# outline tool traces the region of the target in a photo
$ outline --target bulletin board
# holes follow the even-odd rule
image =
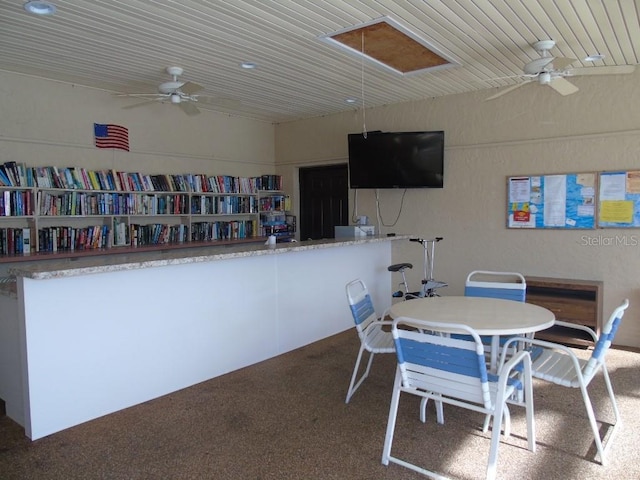
[[[508,209],[507,228],[542,229],[594,229],[596,225],[596,197],[598,176],[596,172],[564,174],[508,177]]]
[[[620,171],[616,172],[600,172],[599,177],[598,214],[598,226],[605,228],[640,228],[640,171]]]

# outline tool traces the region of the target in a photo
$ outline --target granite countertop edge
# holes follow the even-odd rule
[[[102,256],[63,261],[39,262],[17,265],[8,269],[8,273],[13,276],[41,280],[129,270],[195,263],[209,262],[219,260],[257,256],[282,254],[292,252],[340,247],[361,244],[410,239],[413,235],[396,235],[392,236],[373,236],[280,243],[271,246],[260,244],[247,244],[223,247],[214,245],[201,247],[170,250],[141,254],[136,253],[128,254]]]

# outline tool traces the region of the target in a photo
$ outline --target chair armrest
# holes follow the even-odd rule
[[[369,330],[378,326],[382,326],[387,325],[392,326],[394,321],[390,320],[384,320],[384,318],[386,318],[388,314],[389,308],[387,308],[380,317],[373,321],[364,329],[363,330],[363,334],[366,336]]]
[[[387,325],[391,326],[393,325],[393,321],[383,320],[374,320],[376,321],[372,321],[367,328],[367,330],[370,326],[375,325]]]
[[[505,393],[508,381],[512,379],[511,374],[512,371],[516,370],[519,375],[524,373],[524,381],[522,385],[523,390],[525,386],[525,382],[531,382],[531,358],[528,351],[519,351],[508,360],[505,364],[501,364],[498,371],[498,384],[499,392]]]
[[[568,322],[555,320],[554,326],[561,326],[566,328],[570,328],[583,331],[588,333],[593,339],[594,343],[598,342],[598,338],[594,330],[586,326]]]
[[[530,355],[528,351],[519,351],[514,355],[505,363],[500,365],[499,370],[498,368],[499,377],[503,376],[503,375],[508,377],[508,373],[509,373],[517,367],[520,362],[524,359],[530,363],[531,363]]]
[[[512,343],[520,342],[529,344],[531,346],[535,345],[544,348],[560,351],[566,354],[570,357],[578,375],[581,375],[581,367],[577,357],[570,347],[562,344],[532,338],[522,337],[512,337],[507,340],[503,346],[503,350],[500,357],[500,361],[498,365],[498,371],[501,372],[504,367],[511,363],[512,358],[505,364],[506,355],[508,349]]]
[[[362,330],[362,334],[366,337],[367,336],[371,333],[372,329],[386,325],[390,326],[394,325],[392,321],[380,320],[375,320],[370,323],[366,328]]]

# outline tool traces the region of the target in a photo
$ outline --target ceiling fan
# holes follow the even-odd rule
[[[541,40],[531,45],[540,54],[540,58],[531,61],[524,65],[522,74],[516,76],[527,78],[522,82],[504,89],[485,100],[492,100],[508,93],[524,85],[535,82],[550,87],[563,96],[572,94],[580,90],[574,85],[564,77],[587,75],[601,75],[624,74],[632,73],[635,69],[634,65],[587,67],[570,68],[571,64],[577,61],[577,59],[562,57],[554,57],[549,51],[557,44],[552,40]]]
[[[140,98],[152,98],[144,102],[126,106],[122,108],[128,109],[146,105],[158,102],[169,102],[180,107],[187,115],[196,115],[201,112],[194,104],[204,97],[196,94],[204,88],[196,83],[180,81],[179,77],[183,72],[182,67],[166,67],[166,71],[173,79],[157,86],[158,93],[125,93],[117,94],[117,96]]]

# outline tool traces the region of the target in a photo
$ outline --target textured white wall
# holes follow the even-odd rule
[[[131,109],[122,109],[126,105],[141,103],[140,99],[117,97],[107,92],[0,71],[0,162],[14,160],[32,166],[79,166],[91,169],[113,168],[118,170],[151,173],[199,173],[246,176],[274,173],[274,126],[268,123],[224,115],[205,110],[200,115],[189,117],[173,104],[154,104]],[[93,122],[118,124],[129,128],[130,152],[107,149],[97,149],[93,144]]]
[[[398,223],[381,230],[446,237],[438,247],[435,274],[450,283],[449,293],[461,293],[465,274],[474,268],[515,269],[527,274],[603,280],[605,284],[605,316],[625,296],[632,300],[617,341],[621,344],[640,347],[640,246],[585,246],[584,237],[640,236],[640,230],[611,229],[588,231],[515,231],[506,229],[506,177],[512,175],[543,174],[640,168],[640,72],[626,76],[572,79],[581,92],[564,98],[547,88],[531,84],[491,102],[483,102],[490,90],[366,110],[367,130],[446,130],[445,189],[407,191],[401,212],[402,191],[380,192],[380,211],[387,226],[399,215]],[[114,97],[103,91],[0,72],[0,161],[14,160],[32,165],[80,166],[157,173],[201,172],[214,174],[253,175],[277,171],[285,176],[285,188],[293,194],[296,207],[298,167],[343,163],[347,161],[347,133],[363,131],[363,119],[360,111],[273,126],[269,124],[205,111],[198,117],[189,117],[169,104],[123,110],[121,106],[136,102]],[[92,122],[122,124],[130,129],[131,153],[94,148]],[[394,242],[394,258],[421,265],[421,250],[414,244]],[[376,219],[374,195],[369,191],[360,191],[357,212]]]
[[[489,103],[483,100],[494,92],[484,91],[370,109],[366,113],[366,129],[393,131],[440,130],[446,131],[445,186],[442,190],[408,190],[402,203],[403,191],[380,190],[379,198],[380,210],[384,225],[380,231],[416,234],[425,237],[442,236],[446,239],[437,246],[435,276],[449,282],[448,294],[462,294],[465,275],[475,269],[514,270],[532,275],[604,280],[604,317],[626,296],[631,302],[616,343],[640,348],[640,229],[611,229],[568,231],[545,230],[537,231],[510,230],[506,228],[506,177],[514,175],[545,174],[640,168],[640,72],[630,75],[593,78],[584,77],[571,79],[581,91],[565,98],[549,89],[532,83]],[[347,133],[363,131],[363,119],[360,111],[279,125],[276,130],[277,170],[284,175],[288,188],[295,192],[298,167],[347,162]],[[422,251],[415,243],[394,242],[394,261],[406,260],[422,265]],[[362,190],[358,192],[358,212],[376,220],[374,191]],[[421,269],[413,269],[412,280],[417,281]],[[627,245],[615,244],[615,238],[627,240]],[[350,191],[352,212],[354,191]],[[602,246],[586,246],[598,242]],[[399,214],[397,224],[391,225]]]

